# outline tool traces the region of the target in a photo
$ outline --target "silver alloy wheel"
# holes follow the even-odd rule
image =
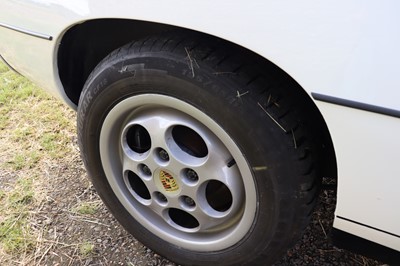
[[[172,97],[155,94],[143,94],[125,99],[112,108],[105,119],[101,129],[100,140],[100,155],[105,174],[114,193],[129,213],[146,228],[164,240],[187,249],[197,251],[213,251],[225,249],[237,243],[249,232],[256,214],[257,198],[254,180],[249,166],[238,147],[225,131],[209,116],[187,103]]]

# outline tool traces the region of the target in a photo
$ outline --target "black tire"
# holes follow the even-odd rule
[[[210,40],[194,35],[185,34],[166,37],[153,37],[127,45],[113,52],[98,65],[86,82],[78,108],[78,126],[79,144],[84,162],[95,188],[112,213],[129,232],[149,248],[175,262],[186,265],[208,265],[215,263],[222,265],[268,265],[279,259],[289,246],[301,236],[302,231],[309,221],[319,188],[316,150],[312,135],[308,132],[306,118],[302,106],[309,103],[298,85],[271,64],[221,41]]]

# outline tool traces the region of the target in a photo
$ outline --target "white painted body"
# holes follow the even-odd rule
[[[318,2],[309,0],[299,1],[191,1],[174,0],[164,1],[148,0],[144,1],[122,0],[117,1],[105,0],[26,0],[1,0],[0,5],[0,23],[51,36],[54,40],[48,41],[0,27],[0,53],[11,66],[72,106],[65,94],[58,75],[57,62],[57,50],[66,30],[77,23],[96,18],[123,18],[155,22],[178,26],[203,32],[228,40],[255,52],[276,64],[298,82],[309,94],[313,92],[400,111],[400,15],[400,1],[371,1],[328,1]],[[400,168],[397,164],[400,160],[400,119],[392,117],[321,102],[316,102],[328,126],[334,145],[338,168],[338,198],[334,227],[400,251]],[[343,217],[356,223],[336,218]]]

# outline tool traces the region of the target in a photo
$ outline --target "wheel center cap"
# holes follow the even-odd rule
[[[160,170],[159,174],[159,178],[163,187],[165,191],[170,192],[175,192],[175,191],[179,190],[179,186],[176,180],[173,176],[172,174],[165,170]]]

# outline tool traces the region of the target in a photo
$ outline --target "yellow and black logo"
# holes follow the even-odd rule
[[[159,175],[160,179],[161,182],[164,188],[167,192],[171,192],[175,191],[179,189],[179,186],[173,176],[169,173],[167,171],[161,170]]]

